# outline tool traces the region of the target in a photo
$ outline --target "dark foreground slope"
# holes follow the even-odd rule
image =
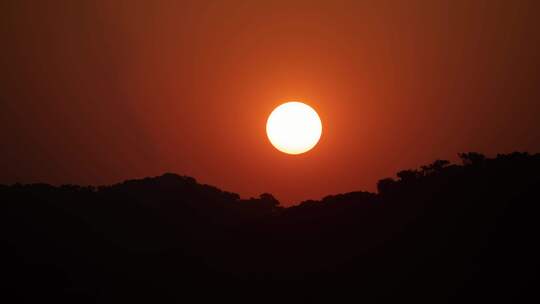
[[[398,173],[398,179],[383,179],[378,183],[379,193],[356,192],[327,197],[320,201],[307,201],[292,208],[282,208],[270,194],[263,194],[259,199],[241,200],[238,195],[200,184],[191,178],[170,174],[98,188],[73,186],[55,187],[43,184],[0,186],[1,257],[2,301],[13,295],[19,297],[11,302],[55,300],[76,303],[112,302],[181,302],[194,297],[202,302],[211,300],[261,302],[342,302],[346,299],[365,300],[369,303],[387,300],[427,300],[434,303],[503,300],[515,302],[533,297],[539,300],[539,217],[540,155],[517,153],[486,159],[480,154],[471,153],[461,155],[464,165],[451,165],[444,161],[437,161],[419,170],[406,170]]]

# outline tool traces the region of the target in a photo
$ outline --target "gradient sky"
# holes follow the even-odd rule
[[[456,160],[457,152],[476,151],[491,154],[516,150],[540,152],[540,1],[532,1],[116,1],[7,1],[0,2],[1,55],[0,60],[0,183],[29,182],[105,184],[173,171],[248,197],[269,191],[285,204],[335,193],[357,190],[375,190],[376,181],[404,168],[414,168],[438,158]],[[270,145],[265,133],[266,119],[274,107],[288,100],[304,101],[317,109],[323,121],[323,136],[317,148],[298,157],[282,154]]]

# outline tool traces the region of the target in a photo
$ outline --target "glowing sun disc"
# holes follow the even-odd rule
[[[316,111],[311,107],[306,104],[299,102],[293,101],[282,104],[273,110],[268,118],[266,126],[267,136],[274,147],[280,151],[289,154],[299,154],[304,153],[312,149],[318,142],[322,133],[322,123]]]

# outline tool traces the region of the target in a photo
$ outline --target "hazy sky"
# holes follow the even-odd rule
[[[102,184],[170,172],[188,175],[246,197],[269,191],[286,204],[335,193],[357,190],[375,190],[376,181],[404,168],[413,168],[439,158],[455,160],[458,152],[477,151],[489,154],[519,150],[540,152],[540,1],[109,1],[7,1],[0,2],[1,55],[0,60],[0,183],[31,182]],[[274,107],[288,100],[302,100],[317,109],[323,121],[323,136],[317,148],[300,156],[285,155],[272,147],[265,134],[265,120]]]

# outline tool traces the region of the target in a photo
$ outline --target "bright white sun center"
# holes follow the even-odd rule
[[[318,142],[321,136],[322,130],[322,123],[316,111],[309,106],[303,103],[294,101],[285,103],[277,107],[270,115],[267,121],[266,128],[267,135],[272,145],[280,151],[290,154],[300,154],[311,150]]]

